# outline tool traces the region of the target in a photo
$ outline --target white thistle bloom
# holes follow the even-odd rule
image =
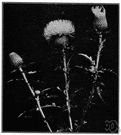
[[[69,35],[74,33],[75,31],[74,25],[73,25],[71,21],[67,20],[56,20],[49,22],[44,29],[44,36],[47,40],[51,39],[51,36],[56,35],[60,35],[58,36],[65,35]]]
[[[100,17],[105,17],[106,13],[106,11],[104,7],[102,6],[98,6],[94,7],[94,5],[91,9],[94,15],[99,18]]]
[[[94,28],[101,31],[107,28],[108,26],[108,25],[106,17],[106,11],[104,7],[102,6],[93,6],[91,9],[91,10],[94,15],[94,20],[93,24]]]

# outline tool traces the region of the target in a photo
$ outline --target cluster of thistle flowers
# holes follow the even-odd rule
[[[44,29],[44,36],[46,40],[50,40],[52,36],[57,35],[60,37],[55,41],[60,44],[65,44],[68,40],[66,36],[66,35],[71,36],[75,33],[75,28],[73,24],[70,20],[56,20],[49,22]],[[106,11],[104,7],[102,6],[93,6],[91,9],[92,12],[94,16],[94,20],[93,23],[94,29],[98,31],[102,31],[108,27],[108,25],[106,17]]]

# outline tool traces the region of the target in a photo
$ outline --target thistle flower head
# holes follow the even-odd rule
[[[106,17],[106,11],[104,7],[102,6],[93,6],[91,9],[91,10],[94,15],[94,20],[93,24],[94,28],[100,31],[101,31],[107,28],[108,26],[107,20]]]
[[[45,36],[46,40],[50,40],[53,35],[60,35],[58,36],[66,35],[70,35],[74,33],[75,31],[74,25],[73,25],[71,21],[67,20],[56,20],[49,22],[44,29],[44,38]]]
[[[106,13],[106,11],[104,7],[102,6],[98,6],[94,7],[94,5],[91,9],[94,15],[99,18],[100,17],[105,17]]]

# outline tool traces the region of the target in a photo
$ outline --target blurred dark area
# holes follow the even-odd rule
[[[3,115],[2,124],[2,128],[3,132],[48,132],[46,125],[40,115],[38,111],[36,111],[36,104],[30,92],[25,83],[19,70],[13,65],[11,63],[9,59],[9,55],[11,52],[15,52],[23,58],[24,64],[23,69],[26,73],[29,81],[34,89],[42,91],[44,89],[48,88],[52,88],[52,92],[48,95],[56,95],[62,98],[55,98],[56,101],[52,100],[44,102],[43,103],[44,99],[42,99],[42,105],[46,105],[48,102],[52,103],[56,103],[60,106],[65,104],[65,97],[58,92],[57,87],[64,90],[64,78],[62,69],[59,67],[63,67],[62,63],[61,52],[54,44],[53,42],[48,43],[43,36],[44,28],[46,24],[53,20],[64,19],[72,21],[75,27],[75,37],[72,39],[70,39],[70,45],[74,46],[74,50],[68,50],[68,58],[74,54],[76,58],[72,58],[72,62],[71,66],[72,68],[70,78],[71,78],[70,87],[71,94],[74,102],[71,104],[75,106],[77,105],[81,106],[77,109],[72,109],[72,118],[79,121],[82,114],[83,101],[84,103],[88,97],[90,93],[91,83],[91,79],[89,74],[85,74],[82,70],[78,70],[72,65],[82,65],[86,66],[89,64],[84,60],[75,54],[80,53],[84,53],[89,55],[94,59],[96,58],[98,46],[96,33],[93,28],[93,16],[91,12],[91,7],[97,4],[91,4],[87,3],[83,4],[73,3],[57,3],[16,3],[12,2],[10,3],[6,2],[2,4],[3,18],[2,28],[3,28],[2,35],[3,33],[2,42],[2,53],[3,57],[2,68],[3,78],[2,91],[2,117]],[[79,132],[105,132],[105,120],[116,120],[118,124],[119,108],[118,109],[119,104],[119,88],[118,84],[119,70],[119,4],[102,4],[106,10],[106,14],[108,25],[107,33],[104,33],[104,38],[106,38],[105,46],[104,46],[101,57],[100,64],[103,68],[112,69],[117,75],[108,72],[101,76],[101,81],[105,83],[105,87],[103,89],[102,96],[105,102],[104,104],[97,94],[95,97],[95,104],[90,107],[89,111],[86,116],[87,125],[86,123]],[[62,110],[54,108],[52,109],[47,108],[43,109],[45,113],[48,116],[48,120],[52,126],[54,132],[60,127],[67,127],[68,123],[67,116],[66,112],[62,112]],[[79,90],[79,94],[73,98],[73,93],[77,90]],[[23,111],[28,111],[23,114],[21,118],[17,118]],[[30,71],[35,71],[35,73],[31,74]],[[88,39],[95,39],[93,41]]]

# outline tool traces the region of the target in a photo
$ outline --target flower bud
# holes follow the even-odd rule
[[[106,17],[106,11],[104,7],[102,6],[93,6],[91,9],[92,13],[94,14],[94,18],[93,25],[94,29],[99,30],[97,31],[102,31],[106,29],[108,26],[107,20]]]

